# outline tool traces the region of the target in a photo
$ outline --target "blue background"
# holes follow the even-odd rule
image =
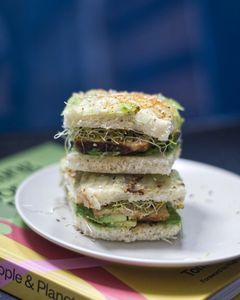
[[[239,78],[240,62],[240,1],[221,1],[209,0],[189,1],[134,0],[123,1],[101,0],[27,0],[23,1],[11,0],[2,0],[0,4],[0,132],[47,130],[61,128],[61,120],[60,114],[66,99],[75,91],[98,88],[142,91],[152,93],[161,92],[180,101],[186,108],[185,115],[188,127],[231,122],[240,119],[240,82]]]

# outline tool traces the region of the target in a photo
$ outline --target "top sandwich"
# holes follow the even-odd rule
[[[67,129],[67,133],[72,142],[74,142],[80,152],[92,154],[99,152],[106,152],[110,155],[121,155],[132,154],[138,152],[146,152],[155,147],[163,152],[178,142],[183,119],[179,115],[178,111],[183,109],[179,103],[160,94],[151,95],[142,93],[131,92],[133,93],[101,90],[91,90],[87,92],[74,93],[71,98],[67,101],[66,106],[63,112],[64,120],[63,128]]]
[[[80,159],[82,166],[85,162],[88,156],[90,161],[81,171],[91,171],[91,161],[94,167],[96,156],[98,157],[97,162],[101,164],[99,170],[94,169],[93,171],[101,172],[102,165],[107,163],[109,167],[113,163],[114,166],[102,171],[112,173],[111,168],[115,168],[114,164],[124,163],[123,157],[127,161],[125,164],[138,163],[135,157],[142,157],[139,159],[143,160],[151,158],[154,165],[159,158],[163,161],[163,154],[169,157],[165,157],[169,162],[168,171],[159,172],[166,174],[170,172],[171,166],[175,159],[179,155],[181,127],[183,120],[178,112],[183,109],[179,103],[160,94],[153,95],[134,92],[119,92],[112,90],[107,91],[103,90],[91,90],[87,92],[74,93],[70,99],[66,102],[66,106],[63,112],[64,121],[63,122],[64,131],[58,135],[66,136],[66,140],[67,150],[71,149],[70,164],[72,159],[75,162]],[[121,168],[116,171],[125,173],[130,171]],[[153,173],[158,173],[158,169]]]

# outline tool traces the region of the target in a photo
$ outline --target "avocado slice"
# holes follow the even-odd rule
[[[121,214],[117,214],[115,215],[105,215],[98,218],[96,218],[100,221],[98,222],[105,223],[114,223],[123,222],[127,221],[127,217]]]

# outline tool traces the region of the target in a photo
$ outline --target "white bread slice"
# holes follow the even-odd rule
[[[67,168],[77,171],[93,172],[97,173],[124,174],[158,174],[169,175],[173,164],[180,154],[180,149],[178,146],[175,150],[168,154],[161,153],[152,155],[142,156],[135,155],[133,156],[95,156],[86,154],[82,154],[77,152],[71,152],[66,155],[66,164]]]
[[[63,128],[74,128],[81,127],[115,129],[120,129],[133,130],[141,132],[156,138],[162,141],[167,141],[171,132],[172,132],[180,125],[176,117],[178,114],[177,108],[180,107],[176,103],[160,94],[153,95],[133,92],[132,93],[124,92],[119,92],[112,90],[107,91],[103,90],[91,90],[87,92],[74,93],[70,99],[69,99],[63,112],[64,120]]]
[[[169,176],[164,175],[153,175],[149,174],[145,175],[128,175],[120,174],[116,175],[91,173],[78,171],[73,171],[67,168],[65,164],[65,159],[62,159],[61,169],[64,187],[66,188],[69,195],[74,203],[80,203],[89,208],[93,208],[98,210],[102,207],[111,203],[121,201],[127,201],[131,202],[151,200],[157,202],[169,202],[174,207],[182,208],[184,199],[186,193],[184,184],[177,171],[173,170]]]
[[[166,225],[159,222],[154,224],[144,223],[139,224],[135,227],[130,229],[129,228],[117,227],[113,228],[100,226],[88,221],[83,217],[75,215],[74,212],[75,223],[76,228],[85,235],[97,239],[101,239],[105,240],[114,241],[133,242],[139,240],[151,241],[154,240],[168,240],[175,239],[177,234],[181,231],[181,223],[177,224],[170,225]]]

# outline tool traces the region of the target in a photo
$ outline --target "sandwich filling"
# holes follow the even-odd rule
[[[74,204],[75,215],[82,217],[95,224],[107,227],[120,227],[131,228],[136,226],[140,223],[147,223],[151,224],[158,223],[169,225],[179,224],[181,221],[181,219],[175,208],[169,203],[159,202],[150,201],[140,201],[131,203],[127,201],[121,201],[113,203],[109,205],[104,206],[99,210],[88,208],[81,204]]]
[[[73,148],[81,153],[98,156],[105,155],[115,156],[122,155],[149,155],[157,153],[163,153],[167,154],[175,150],[181,144],[180,135],[180,131],[176,131],[170,135],[168,141],[161,141],[156,138],[147,135],[137,131],[120,129],[88,128],[79,127],[79,128],[67,129],[61,133],[66,139],[66,146],[67,152]]]

